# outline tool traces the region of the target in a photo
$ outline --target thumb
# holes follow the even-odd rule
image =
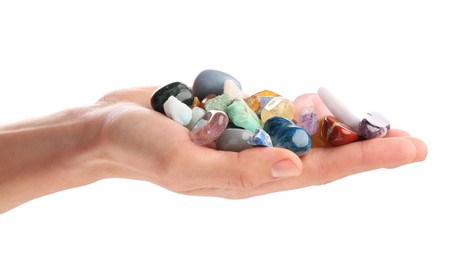
[[[287,149],[268,147],[259,147],[237,152],[213,151],[208,158],[204,158],[207,162],[208,166],[202,172],[208,180],[212,181],[211,186],[216,188],[236,190],[249,189],[265,183],[300,175],[303,167],[301,160],[297,155]]]

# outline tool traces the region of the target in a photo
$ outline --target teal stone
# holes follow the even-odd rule
[[[214,110],[225,111],[226,109],[232,102],[228,95],[224,94],[223,94],[210,99],[208,99],[205,103],[205,110],[207,111]]]
[[[236,99],[232,104],[227,107],[225,111],[229,118],[233,123],[233,124],[237,126],[245,129],[254,133],[256,129],[261,128],[260,120],[254,111],[247,105],[243,99]]]

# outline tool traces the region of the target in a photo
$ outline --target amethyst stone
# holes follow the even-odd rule
[[[359,125],[359,132],[362,137],[366,139],[369,139],[382,137],[386,135],[390,129],[390,124],[388,120],[382,115],[378,113],[374,112],[370,112],[372,113],[367,113],[364,119],[362,119]]]

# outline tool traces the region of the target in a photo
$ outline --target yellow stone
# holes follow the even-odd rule
[[[293,103],[290,99],[282,97],[275,97],[262,109],[261,114],[261,118],[262,122],[266,122],[269,118],[276,116],[284,117],[285,118],[292,121],[294,118],[294,107]]]
[[[260,110],[261,104],[261,103],[258,97],[256,96],[251,96],[244,99],[245,103],[255,112],[258,112]]]

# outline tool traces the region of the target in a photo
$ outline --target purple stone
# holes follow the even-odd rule
[[[390,129],[390,124],[388,120],[382,115],[376,112],[370,112],[372,113],[367,113],[365,117],[361,121],[359,125],[359,132],[362,137],[366,139],[369,139],[382,137],[386,135]]]
[[[301,122],[297,124],[299,126],[306,130],[309,134],[311,136],[317,133],[319,126],[319,121],[317,116],[316,113],[312,112],[309,112],[302,115],[301,116]]]
[[[197,122],[196,124],[191,130],[189,134],[192,141],[197,144],[202,145],[206,145],[212,143],[217,140],[226,128],[228,124],[229,120],[228,116],[222,111],[215,110],[211,110],[206,113],[204,117]]]

